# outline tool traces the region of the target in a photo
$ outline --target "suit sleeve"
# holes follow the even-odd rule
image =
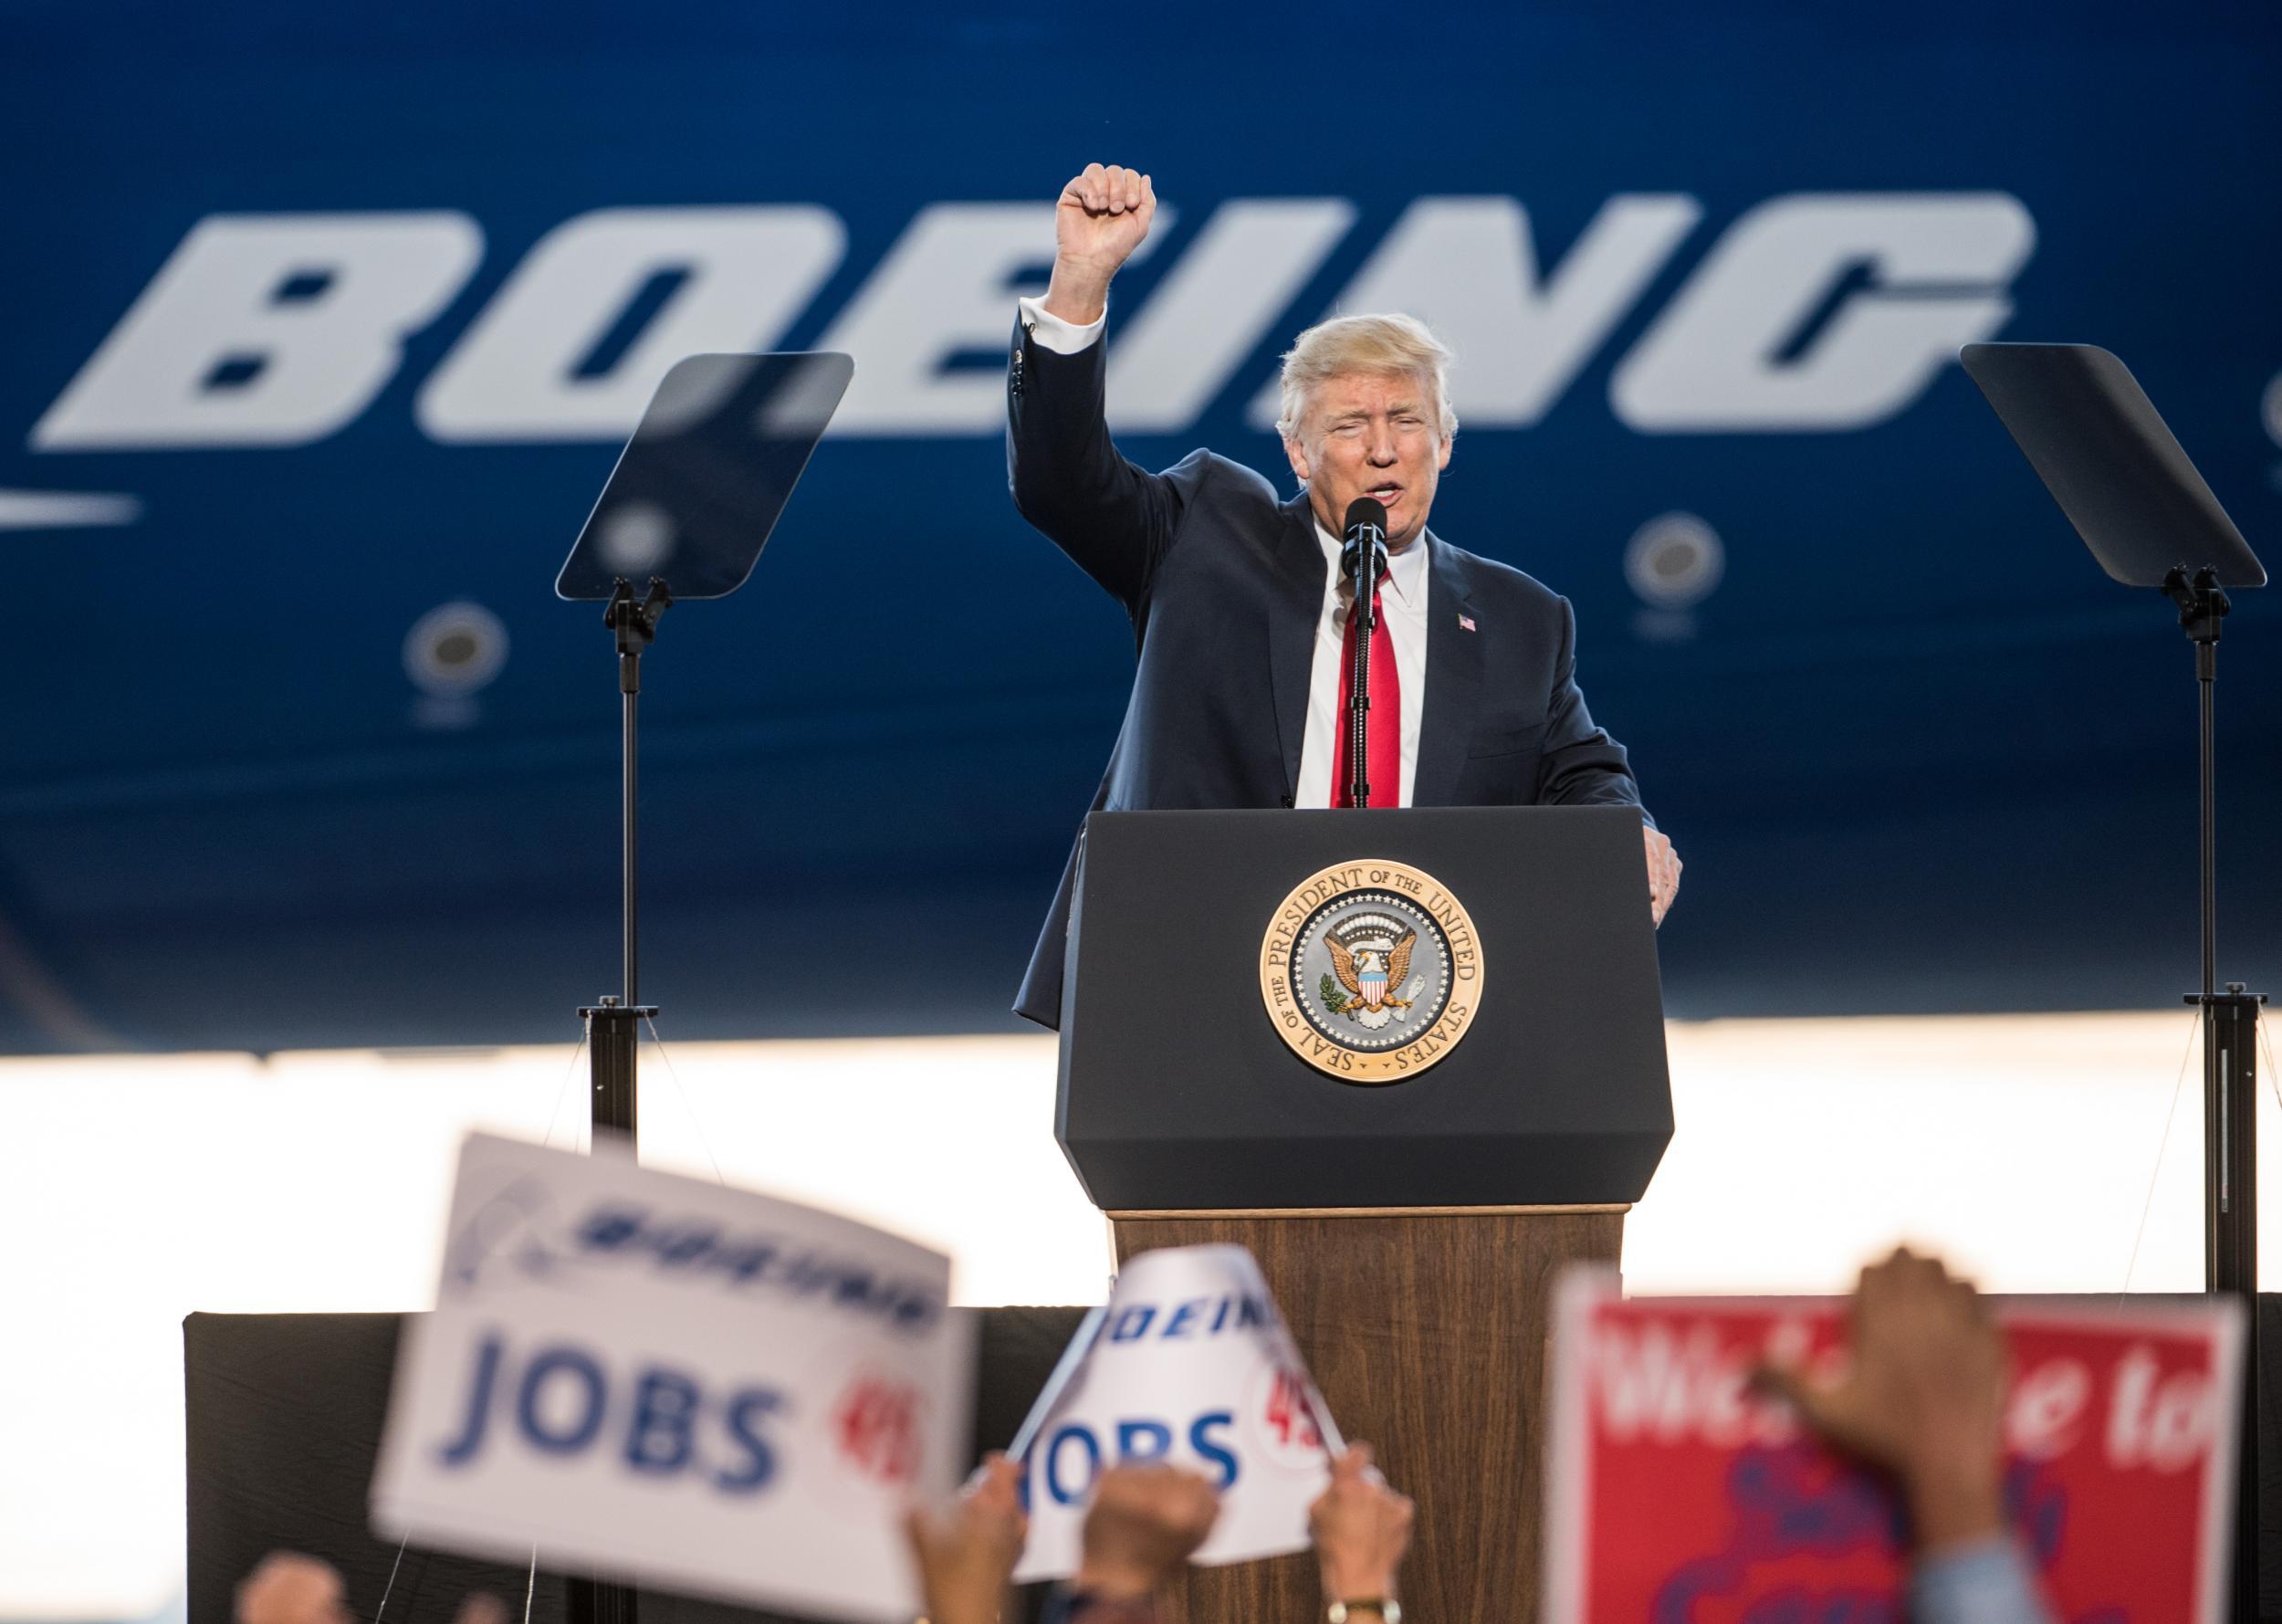
[[[1580,805],[1612,804],[1640,806],[1640,797],[1624,747],[1594,723],[1575,677],[1575,620],[1568,600],[1558,600],[1559,642],[1537,787],[1539,803]],[[1643,821],[1653,826],[1653,820],[1642,809]]]
[[[1112,442],[1104,414],[1105,342],[1094,342],[1070,355],[1042,346],[1018,320],[1010,364],[1008,455],[1010,485],[1018,511],[1137,617],[1154,575],[1178,527],[1184,501],[1195,480],[1147,472],[1123,456]]]

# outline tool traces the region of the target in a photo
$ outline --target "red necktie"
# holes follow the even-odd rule
[[[1398,807],[1401,783],[1401,696],[1390,631],[1383,612],[1381,594],[1375,593],[1369,672],[1367,726],[1368,806]],[[1337,715],[1337,739],[1331,803],[1335,807],[1350,807],[1350,707],[1357,617],[1349,611],[1341,655],[1341,683]]]

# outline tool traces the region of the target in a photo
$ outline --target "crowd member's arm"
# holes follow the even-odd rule
[[[1109,281],[1146,237],[1157,206],[1150,178],[1136,171],[1094,164],[1066,183],[1055,205],[1056,256],[1047,295],[1022,300],[1010,363],[1008,456],[1010,488],[1019,511],[1132,612],[1136,612],[1207,460],[1199,454],[1166,474],[1150,473],[1121,456],[1105,424],[1104,325]]]
[[[2001,1427],[2007,1367],[2002,1339],[1972,1284],[1951,1277],[1940,1261],[1917,1257],[1905,1248],[1864,1271],[1850,1309],[1850,1361],[1841,1376],[1820,1381],[1794,1369],[1763,1368],[1760,1380],[1790,1399],[1808,1425],[1829,1443],[1891,1474],[1905,1499],[1912,1536],[1911,1616],[1916,1624],[2050,1624],[2026,1557],[2006,1525],[2003,1505]]]
[[[1068,1585],[1058,1591],[1043,1615],[1042,1624],[1155,1624],[1157,1594],[1176,1578],[1209,1534],[1220,1512],[1219,1494],[1200,1474],[1167,1465],[1114,1466],[1101,1474],[1083,1528],[1081,1567]]]
[[[1013,1570],[1022,1548],[1026,1525],[1020,1495],[1021,1466],[994,1452],[949,1511],[938,1514],[916,1508],[906,1514],[905,1531],[919,1576],[929,1624],[999,1624]]]
[[[1326,1615],[1340,1614],[1352,1624],[1389,1624],[1390,1604],[1396,1604],[1399,1567],[1409,1546],[1414,1515],[1412,1501],[1389,1487],[1373,1464],[1370,1445],[1357,1442],[1334,1462],[1330,1484],[1310,1507],[1310,1527],[1316,1549]]]

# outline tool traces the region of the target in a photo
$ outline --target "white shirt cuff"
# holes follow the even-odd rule
[[[1021,322],[1037,343],[1050,351],[1065,355],[1078,354],[1099,340],[1104,330],[1106,314],[1089,324],[1078,325],[1055,316],[1043,309],[1042,296],[1021,298],[1018,301]]]

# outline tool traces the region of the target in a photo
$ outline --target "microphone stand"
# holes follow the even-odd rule
[[[1384,530],[1366,522],[1350,527],[1343,561],[1345,571],[1354,583],[1355,599],[1350,619],[1356,632],[1349,675],[1350,701],[1345,724],[1348,730],[1349,759],[1348,806],[1358,809],[1369,808],[1368,732],[1370,652],[1377,623],[1377,595],[1386,560]]]

